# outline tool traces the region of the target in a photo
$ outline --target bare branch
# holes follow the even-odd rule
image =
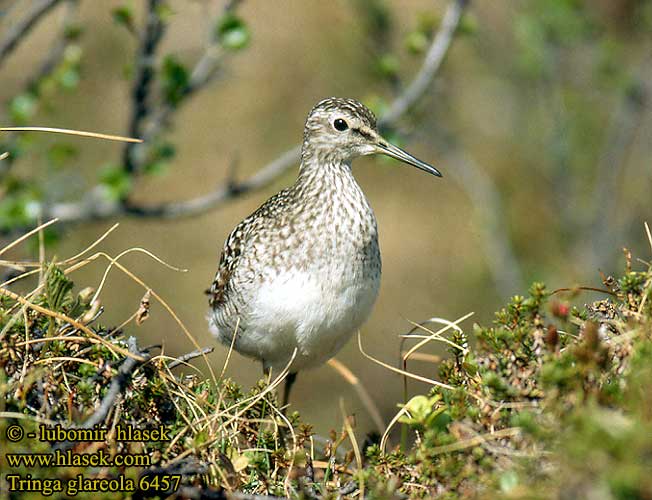
[[[110,410],[114,405],[118,396],[125,390],[135,369],[143,363],[135,357],[126,357],[119,369],[117,376],[112,379],[110,387],[97,410],[79,427],[87,429],[103,423]],[[129,352],[133,354],[149,360],[149,355],[139,351],[135,337],[128,337]]]
[[[152,206],[128,206],[125,210],[126,214],[139,216],[167,218],[175,218],[200,214],[225,202],[241,196],[246,193],[258,190],[267,186],[285,172],[297,162],[300,152],[300,146],[295,146],[261,169],[247,180],[240,183],[234,183],[231,179],[210,194],[180,202],[168,203]]]
[[[470,0],[455,0],[448,6],[441,25],[426,55],[420,70],[410,84],[404,91],[391,105],[388,110],[379,121],[379,126],[386,126],[396,121],[408,111],[425,93],[438,71],[449,49],[465,8]]]
[[[27,88],[34,88],[40,83],[42,79],[49,75],[55,70],[62,60],[67,47],[72,43],[69,34],[69,28],[73,23],[79,7],[78,0],[66,0],[65,13],[60,34],[57,40],[53,43],[35,72],[29,79],[27,84]]]
[[[267,186],[296,163],[299,156],[300,146],[295,146],[265,166],[245,181],[235,184],[230,178],[214,191],[203,196],[184,201],[145,206],[129,204],[125,205],[119,202],[106,200],[102,190],[99,186],[90,191],[84,199],[80,202],[59,203],[45,208],[49,219],[53,213],[62,222],[71,222],[103,219],[120,215],[127,215],[143,217],[172,218],[186,217],[203,213],[219,205],[243,195],[260,189]]]
[[[142,124],[148,113],[148,99],[154,75],[155,53],[164,31],[165,26],[161,18],[159,11],[161,0],[148,0],[148,6],[146,24],[136,60],[136,76],[132,90],[132,113],[129,126],[129,136],[138,137],[142,134]],[[134,145],[129,144],[125,147],[123,155],[123,162],[125,170],[130,173],[137,171],[138,161],[134,158],[136,150]]]
[[[64,12],[64,16],[60,33],[56,40],[51,44],[50,48],[45,55],[32,75],[28,77],[25,87],[33,93],[38,94],[39,90],[39,85],[44,78],[48,76],[58,67],[64,56],[67,47],[72,43],[69,34],[69,28],[72,24],[78,9],[78,0],[66,0],[66,7]],[[7,161],[0,164],[0,180],[9,172],[14,162],[12,157]],[[3,141],[3,145],[4,149],[11,150],[15,147],[16,141],[14,136]]]
[[[180,365],[198,357],[203,356],[207,354],[212,353],[214,349],[213,347],[204,347],[206,348],[199,349],[183,355],[179,357],[173,361],[169,363],[168,368],[172,369]]]
[[[212,33],[202,56],[192,69],[189,81],[187,85],[181,92],[182,93],[180,101],[175,106],[169,103],[165,103],[152,113],[152,116],[144,132],[144,138],[147,143],[160,134],[163,129],[169,124],[169,119],[172,113],[189,97],[211,82],[217,73],[224,56],[225,52],[219,41]],[[242,0],[230,0],[225,6],[220,16],[224,16],[230,14],[238,7]],[[216,25],[218,21],[216,19],[211,22],[212,26]]]
[[[229,179],[210,193],[184,201],[143,206],[123,201],[106,201],[102,186],[97,186],[87,193],[82,201],[59,203],[43,207],[43,217],[48,218],[57,217],[63,222],[73,222],[94,220],[123,215],[141,217],[176,218],[200,214],[248,193],[264,188],[279,178],[300,160],[301,144],[287,150],[248,179],[239,183],[235,183]],[[390,126],[412,107],[423,95],[438,71],[449,47],[468,0],[452,0],[446,12],[442,24],[425,57],[421,68],[408,88],[392,102],[387,113],[379,119],[379,125]],[[189,85],[191,93],[208,82],[219,64],[220,58],[216,58],[209,47],[206,54],[202,57],[193,70]],[[156,136],[166,124],[168,118],[174,109],[165,105],[153,117],[144,134],[145,141]],[[225,8],[234,8],[239,4],[240,0],[232,0]]]
[[[60,0],[39,0],[25,16],[11,26],[7,34],[0,42],[0,66],[19,44],[44,15],[52,8],[59,3]]]
[[[136,146],[131,144],[125,147],[123,159],[126,171],[137,174],[147,157],[147,153],[152,143],[169,124],[171,115],[193,94],[212,81],[223,58],[224,51],[218,40],[212,32],[203,55],[196,64],[192,71],[187,85],[180,90],[181,94],[178,102],[174,103],[165,102],[157,107],[148,107],[146,100],[146,95],[142,98],[134,92],[134,101],[140,109],[138,113],[134,112],[132,123],[132,134],[144,138],[144,144]],[[229,15],[240,4],[242,0],[229,0],[219,16]],[[210,25],[215,25],[218,20],[213,20]],[[150,57],[153,66],[153,52]],[[136,84],[135,89],[141,87]],[[144,41],[148,38],[146,33]],[[129,205],[126,200],[124,205]],[[130,211],[127,207],[124,211]],[[143,47],[148,44],[143,43]]]
[[[172,218],[199,214],[236,197],[264,187],[282,175],[299,160],[301,147],[297,145],[284,153],[262,169],[250,179],[240,184],[221,186],[211,193],[190,200],[148,207],[130,207],[126,212],[133,215]],[[442,24],[427,53],[421,68],[412,82],[407,88],[390,106],[388,111],[379,120],[380,127],[392,124],[402,116],[422,97],[438,71],[452,42],[453,36],[459,24],[463,12],[470,0],[454,0],[447,9]],[[209,48],[194,70],[189,87],[205,83],[218,60]],[[165,120],[165,115],[156,121],[161,125]]]
[[[85,420],[78,428],[81,429],[89,429],[99,425],[103,424],[111,409],[115,406],[117,399],[126,389],[134,372],[142,363],[138,358],[144,358],[146,362],[149,358],[149,354],[140,351],[137,345],[136,338],[132,336],[127,339],[128,347],[129,352],[136,356],[127,356],[119,367],[117,375],[112,378],[109,388],[101,403],[92,415]],[[57,448],[64,450],[72,448],[76,442],[68,441],[63,441],[57,444]]]

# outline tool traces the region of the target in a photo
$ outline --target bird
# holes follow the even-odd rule
[[[293,184],[274,195],[236,226],[226,239],[213,282],[207,291],[209,304],[208,322],[211,333],[224,345],[230,346],[243,355],[261,361],[265,375],[288,366],[281,408],[287,408],[291,389],[299,371],[319,366],[335,355],[369,316],[378,294],[381,276],[381,259],[376,218],[369,202],[352,174],[352,161],[361,156],[382,154],[438,177],[443,176],[437,169],[389,142],[380,135],[374,113],[355,99],[331,97],[319,101],[309,113],[305,123],[298,176]]]

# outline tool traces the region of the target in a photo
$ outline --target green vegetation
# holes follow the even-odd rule
[[[76,290],[67,275],[67,261],[42,267],[41,286],[25,297],[0,288],[0,391],[2,395],[0,446],[4,453],[54,453],[56,449],[92,454],[145,454],[151,458],[150,467],[11,467],[2,456],[2,472],[68,480],[78,476],[112,478],[123,475],[149,490],[145,496],[165,495],[165,475],[180,475],[181,494],[194,495],[211,489],[277,496],[329,497],[365,494],[369,498],[431,497],[546,498],[567,495],[577,498],[649,498],[652,493],[652,391],[652,267],[639,271],[632,270],[630,258],[621,278],[604,277],[606,299],[575,307],[596,290],[548,291],[542,283],[533,284],[526,297],[514,296],[490,326],[474,325],[475,348],[468,348],[466,336],[459,330],[448,336],[451,356],[440,364],[438,380],[454,390],[436,386],[427,394],[414,396],[401,410],[396,421],[410,429],[414,442],[401,448],[372,437],[360,444],[355,438],[352,418],[326,439],[317,437],[295,411],[286,418],[279,410],[274,390],[285,373],[270,381],[262,380],[247,392],[229,379],[195,372],[174,375],[175,360],[158,353],[159,347],[138,348],[129,323],[118,329],[97,325],[97,302],[91,289]],[[110,430],[106,439],[98,442],[40,442],[34,439],[13,443],[7,437],[7,428],[16,424],[37,435],[40,423],[78,429],[95,424]],[[171,441],[116,442],[114,434],[118,425],[150,430],[166,425]],[[148,317],[149,292],[132,318],[141,323]]]

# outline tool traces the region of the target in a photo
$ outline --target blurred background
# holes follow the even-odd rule
[[[213,279],[223,242],[234,225],[296,177],[296,162],[251,191],[245,181],[300,142],[305,115],[318,100],[328,96],[355,97],[383,116],[420,72],[448,11],[462,13],[443,63],[410,108],[385,126],[385,134],[418,157],[437,166],[445,175],[441,180],[377,157],[356,160],[354,171],[377,214],[384,268],[381,292],[373,314],[361,332],[366,352],[395,366],[399,359],[399,336],[416,323],[435,316],[453,320],[473,310],[476,314],[462,325],[470,334],[473,322],[487,323],[510,295],[525,293],[532,280],[545,281],[550,289],[578,285],[601,286],[600,274],[622,268],[622,247],[627,246],[635,256],[646,255],[643,221],[651,221],[652,145],[652,3],[648,0],[523,0],[519,1],[365,0],[306,2],[301,0],[181,1],[0,0],[0,124],[63,127],[148,138],[145,147],[128,147],[121,143],[47,134],[2,134],[0,149],[10,155],[0,162],[0,243],[5,244],[54,214],[68,221],[47,229],[47,258],[74,256],[117,221],[121,224],[100,246],[112,256],[131,247],[143,247],[187,273],[172,272],[142,254],[128,254],[120,261],[170,304],[202,347],[215,345],[206,326],[207,300],[203,293]],[[355,414],[361,434],[374,426],[352,387],[326,366],[300,374],[292,403],[322,433],[341,423],[340,397],[347,411]],[[388,422],[402,399],[402,378],[363,358],[354,339],[336,357],[358,375]],[[119,324],[137,310],[144,289],[114,268],[102,293],[103,324]],[[179,355],[195,348],[160,305],[153,303],[149,321],[127,327],[144,345],[163,342],[167,353]],[[234,354],[226,373],[247,387],[260,377],[259,364]],[[71,276],[79,286],[97,285],[108,263],[99,260]],[[11,259],[38,258],[37,246],[32,242],[9,253]],[[436,364],[414,361],[411,370],[436,378]],[[219,373],[228,350],[218,345],[209,358]],[[197,213],[174,203],[199,198]],[[445,349],[432,344],[431,354],[446,355]],[[410,382],[411,392],[426,388]]]

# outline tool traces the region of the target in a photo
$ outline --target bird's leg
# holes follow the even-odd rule
[[[283,397],[282,401],[281,412],[284,416],[286,413],[286,409],[288,404],[290,392],[293,385],[296,380],[297,374],[296,372],[292,372],[287,375],[284,387]],[[272,370],[271,366],[268,366],[263,360],[263,373],[267,380],[268,385],[271,382]],[[286,443],[286,434],[284,429],[281,425],[278,429],[279,431],[279,436],[281,443]]]
[[[289,399],[290,392],[293,385],[296,380],[297,376],[297,372],[290,372],[287,376],[285,381],[283,395],[281,410],[281,412],[285,417],[287,414],[287,410]],[[287,435],[283,427],[279,428],[280,433],[281,441],[288,444],[288,440]]]
[[[271,384],[272,374],[272,367],[266,364],[264,360],[263,360],[262,365],[263,377],[265,380],[267,385]],[[263,415],[262,415],[264,418],[265,407],[266,409],[265,403],[263,400]]]
[[[268,385],[271,380],[272,371],[272,367],[270,366],[263,360],[262,363],[262,368],[264,379],[266,377]]]
[[[297,372],[290,372],[286,378],[283,395],[282,406],[284,414],[288,405],[290,392],[294,383],[295,383],[297,376]]]

